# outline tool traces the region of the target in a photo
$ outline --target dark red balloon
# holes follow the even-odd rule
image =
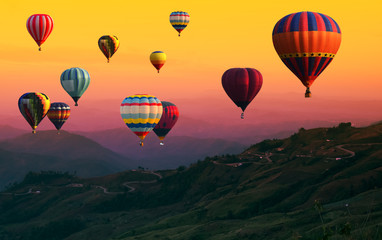
[[[222,77],[222,84],[224,89],[227,94],[236,105],[241,108],[243,112],[244,112],[249,103],[253,100],[260,90],[262,86],[263,81],[261,73],[257,70],[252,68],[231,68],[224,73]]]
[[[157,125],[155,126],[153,130],[155,133],[159,138],[161,142],[161,145],[163,145],[163,141],[165,137],[173,127],[177,121],[179,117],[179,113],[178,109],[176,105],[170,102],[162,101],[163,111],[161,118]]]

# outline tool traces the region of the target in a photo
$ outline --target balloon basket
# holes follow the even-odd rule
[[[142,148],[144,145],[143,141],[139,141],[141,142],[139,143]]]
[[[241,119],[244,119],[244,113],[245,112],[241,113]]]
[[[163,146],[164,144],[163,140],[162,142],[161,140],[160,145]]]
[[[312,95],[309,88],[307,88],[305,94],[305,98],[311,98],[311,94]]]

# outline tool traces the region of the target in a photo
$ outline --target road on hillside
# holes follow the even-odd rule
[[[128,192],[132,192],[136,190],[137,189],[133,187],[128,184],[148,184],[155,183],[160,179],[162,179],[162,175],[161,175],[158,173],[151,171],[145,171],[141,173],[156,175],[159,178],[154,180],[148,181],[132,181],[124,182],[122,185],[125,187],[129,188]],[[122,194],[125,192],[109,192],[107,188],[100,186],[95,186],[95,187],[103,190],[104,194],[113,195],[118,194]]]
[[[251,164],[263,165],[266,164],[272,164],[273,162],[270,158],[273,154],[270,152],[265,152],[264,155],[257,154],[253,153],[252,155],[258,156],[260,159],[264,158],[269,162],[267,163],[252,162],[244,162],[226,163],[222,163],[215,161],[213,161],[213,164],[218,165],[223,165],[232,167],[236,167],[241,166],[241,165],[246,163]]]
[[[342,148],[346,145],[363,145],[367,146],[376,145],[381,145],[382,143],[373,143],[357,144],[353,144],[349,143],[351,144],[343,144],[335,146],[337,148],[345,152],[350,154],[349,156],[333,158],[328,158],[326,159],[335,160],[339,160],[349,158],[351,158],[355,156],[355,152],[344,148]]]
[[[38,194],[41,192],[39,191],[34,191],[33,193],[32,188],[28,188],[30,189],[26,192],[24,193],[0,193],[0,194],[5,195],[10,195],[21,196],[31,194]]]

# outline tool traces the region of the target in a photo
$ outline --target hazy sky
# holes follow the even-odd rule
[[[282,98],[300,98],[302,110],[310,108],[309,100],[315,102],[312,108],[331,108],[327,101],[320,105],[319,99],[341,100],[346,107],[346,102],[367,101],[373,104],[356,106],[364,112],[380,111],[382,101],[382,82],[380,76],[381,60],[382,24],[379,1],[293,1],[239,1],[196,0],[182,1],[112,1],[82,1],[76,0],[54,1],[28,0],[2,2],[0,18],[2,25],[0,68],[2,84],[0,98],[2,111],[0,115],[19,115],[17,105],[18,98],[25,92],[43,92],[51,98],[51,102],[64,101],[74,108],[74,102],[62,88],[59,80],[62,72],[67,68],[78,67],[86,69],[91,77],[91,83],[73,114],[81,115],[81,107],[92,109],[99,114],[104,110],[109,114],[119,114],[119,104],[125,97],[138,93],[154,94],[161,100],[178,100],[177,104],[190,115],[209,110],[208,98],[214,101],[214,116],[221,119],[230,114],[239,116],[240,112],[226,95],[221,85],[221,77],[225,70],[234,67],[250,67],[258,69],[264,77],[263,89],[246,110],[254,119],[257,115],[252,112],[255,108],[275,110],[279,109],[288,112],[288,108],[294,111],[297,106],[295,100],[286,105]],[[312,99],[304,99],[305,88],[281,61],[275,51],[272,42],[272,30],[278,20],[288,14],[300,11],[313,11],[323,13],[333,18],[340,26],[342,33],[342,43],[334,60],[315,82],[312,87]],[[42,46],[42,52],[38,52],[38,47],[26,29],[26,22],[29,16],[38,13],[50,14],[54,21],[53,32]],[[99,49],[97,44],[99,37],[106,34],[116,35],[120,41],[120,47],[109,63]],[[190,22],[180,38],[169,22],[170,12],[180,10],[190,13]],[[161,50],[167,54],[167,61],[159,75],[149,61],[150,52]],[[202,99],[206,102],[194,101],[200,105],[190,108],[193,99]],[[281,99],[273,104],[266,104],[271,99]],[[356,108],[348,107],[349,114],[353,114]],[[221,104],[221,112],[216,107],[216,101]]]

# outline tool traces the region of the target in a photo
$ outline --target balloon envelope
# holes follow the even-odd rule
[[[41,52],[41,46],[46,40],[51,33],[53,28],[53,20],[49,15],[45,14],[34,14],[28,18],[26,25],[28,31],[37,44],[40,48],[39,49]]]
[[[338,51],[341,41],[341,32],[337,23],[330,17],[321,13],[311,12],[299,12],[285,16],[277,22],[274,28],[272,36],[275,49],[283,62],[300,80],[307,89],[306,93],[306,97],[310,97],[310,93],[309,89],[315,80],[325,69],[331,62]]]
[[[100,49],[107,59],[108,63],[110,61],[108,60],[112,57],[119,47],[120,44],[118,39],[116,36],[110,35],[103,35],[98,41],[98,45]]]
[[[180,36],[180,34],[187,26],[189,22],[190,18],[189,14],[187,12],[179,11],[175,11],[170,14],[170,22],[171,24],[174,28],[179,33],[178,36]]]
[[[165,137],[173,127],[177,121],[179,117],[179,113],[178,109],[175,104],[174,104],[170,102],[162,101],[163,111],[162,116],[160,120],[153,130],[158,137],[161,141],[161,145],[162,144]]]
[[[75,106],[78,106],[78,101],[80,97],[81,97],[88,87],[90,83],[90,76],[88,72],[84,69],[80,68],[72,68],[65,70],[61,75],[60,80],[62,86],[68,94],[72,97],[75,102]]]
[[[52,123],[53,123],[57,130],[60,130],[62,126],[70,116],[70,107],[66,103],[58,102],[54,102],[56,103],[52,103],[49,110],[47,114],[47,116]]]
[[[226,70],[222,77],[222,84],[224,89],[227,94],[236,105],[241,108],[243,112],[244,112],[249,103],[253,100],[260,90],[262,86],[263,80],[261,73],[257,70],[252,68],[233,68]]]
[[[121,116],[126,125],[141,139],[141,145],[143,145],[143,141],[147,134],[156,126],[160,119],[162,115],[163,108],[161,102],[155,96],[144,94],[137,94],[125,98],[122,102],[120,109]]]
[[[34,92],[29,92],[31,93],[26,93],[21,96],[18,101],[18,106],[21,113],[26,120],[32,128],[33,129],[33,133],[35,133],[35,130],[39,124],[46,115],[50,107],[50,101],[49,97],[42,93]]]
[[[164,52],[160,51],[154,51],[156,52],[152,52],[150,56],[150,61],[157,70],[159,74],[159,71],[165,63],[166,61],[166,54]]]

